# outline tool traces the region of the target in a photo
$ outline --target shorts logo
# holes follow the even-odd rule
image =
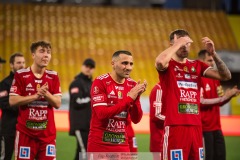
[[[47,145],[46,148],[46,156],[51,156],[55,157],[56,154],[55,145]]]
[[[171,160],[183,160],[183,158],[182,149],[177,149],[173,150],[170,150]]]
[[[20,147],[20,149],[19,158],[30,159],[30,147]]]
[[[199,148],[199,160],[203,160],[204,158],[204,152],[203,148]]]

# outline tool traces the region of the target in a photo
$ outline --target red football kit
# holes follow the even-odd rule
[[[164,133],[163,156],[164,159],[174,159],[178,157],[181,159],[190,159],[199,160],[203,159],[202,132],[201,125],[200,104],[200,94],[201,76],[203,76],[209,67],[204,63],[197,60],[191,60],[187,59],[185,63],[179,63],[172,59],[171,58],[168,68],[162,71],[159,71],[159,77],[161,84],[163,92],[162,105],[166,108],[165,129]]]
[[[35,159],[33,158],[42,159],[54,159],[56,155],[55,152],[55,148],[56,130],[55,126],[53,108],[44,97],[43,97],[26,105],[19,106],[18,122],[16,126],[17,134],[16,132],[15,147],[15,157],[18,159]],[[60,82],[56,71],[45,70],[42,78],[36,78],[30,68],[22,69],[16,72],[10,91],[10,95],[15,95],[24,96],[33,95],[37,93],[37,89],[47,83],[49,92],[54,95],[61,95]]]
[[[131,123],[131,119],[129,123],[128,122],[129,125],[127,127],[128,143],[129,143],[130,152],[137,152],[138,151],[137,142],[133,128]]]
[[[92,116],[91,120],[89,137],[88,142],[88,152],[130,152],[128,141],[128,132],[127,128],[130,122],[129,119],[130,118],[132,122],[137,123],[141,120],[142,116],[142,111],[139,99],[139,97],[134,101],[131,97],[127,96],[128,92],[136,85],[136,82],[129,78],[125,79],[124,83],[120,84],[116,82],[111,78],[110,74],[104,74],[95,79],[92,85],[91,92],[91,98]]]
[[[163,145],[162,146],[163,141],[164,127],[164,123],[165,117],[162,108],[162,90],[160,84],[160,82],[158,85],[157,83],[151,91],[149,99],[150,101],[150,151],[153,152],[153,160],[160,160],[161,158],[162,149]]]
[[[226,103],[226,101],[221,102],[223,103],[219,103],[215,105],[209,105],[205,106],[201,104],[201,111],[202,123],[202,127],[203,131],[208,131],[221,130],[220,115],[220,111],[219,107],[222,105]],[[202,77],[202,84],[201,82],[202,90],[202,95],[204,99],[208,99],[217,98],[223,96],[224,93],[221,85],[220,84],[219,80],[216,80],[208,78]]]

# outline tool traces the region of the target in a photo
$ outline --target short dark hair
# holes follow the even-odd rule
[[[198,59],[204,60],[206,56],[206,54],[210,55],[207,50],[203,49],[204,50],[200,50],[198,53]]]
[[[176,29],[178,30],[174,30],[173,33],[172,31],[169,37],[171,42],[174,38],[175,33],[176,34],[178,38],[179,37],[189,36],[189,33],[186,31],[182,29]]]
[[[47,42],[43,41],[39,41],[37,42],[33,42],[30,47],[31,53],[35,53],[35,52],[39,46],[43,47],[44,48],[50,48],[51,50],[51,44]]]
[[[14,64],[15,58],[16,57],[24,57],[22,53],[18,52],[16,53],[15,53],[10,56],[10,61],[9,59],[10,64]]]
[[[132,56],[131,52],[124,50],[118,50],[120,51],[116,51],[112,56],[112,58],[119,57],[120,54],[123,54],[127,55]]]

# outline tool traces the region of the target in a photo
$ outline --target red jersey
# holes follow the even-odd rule
[[[198,60],[191,60],[187,59],[185,63],[181,63],[174,61],[176,60],[171,59],[168,68],[162,71],[159,71],[159,77],[163,93],[162,106],[167,107],[166,112],[165,126],[174,125],[201,125],[201,117],[199,112],[200,110],[200,91],[201,79],[200,77],[204,75],[206,71],[209,67],[204,63]]]
[[[129,115],[132,122],[137,123],[141,120],[142,116],[142,111],[139,99],[139,97],[134,101],[129,97],[127,95],[130,90],[136,85],[136,82],[129,78],[126,78],[123,84],[116,83],[111,77],[110,74],[104,74],[95,79],[92,85],[91,92],[91,100],[92,116],[90,126],[90,130],[88,142],[88,152],[129,152],[127,125],[128,126],[130,122],[128,117]]]
[[[26,105],[20,106],[19,107],[18,122],[16,126],[17,130],[29,136],[36,138],[36,137],[42,140],[48,139],[56,137],[56,131],[54,119],[53,108],[44,97],[41,98]],[[49,92],[54,95],[61,95],[60,83],[58,77],[57,72],[48,70],[46,70],[41,78],[35,77],[29,66],[28,68],[19,70],[15,73],[13,82],[10,91],[10,95],[17,95],[24,96],[33,95],[37,93],[37,89],[47,83],[48,84]]]
[[[220,115],[220,108],[219,110],[220,105],[218,104],[214,104],[216,105],[209,105],[207,106],[201,105],[201,111],[202,123],[202,127],[203,131],[208,131],[221,130]],[[202,96],[204,99],[208,99],[217,98],[221,96],[223,96],[223,90],[221,85],[220,84],[219,80],[216,80],[208,78],[202,77],[201,81],[202,91]]]
[[[150,101],[150,151],[153,152],[162,152],[162,140],[164,128],[164,122],[165,118],[164,114],[162,110],[162,90],[160,84],[160,82],[158,85],[157,83],[151,91],[149,99]]]

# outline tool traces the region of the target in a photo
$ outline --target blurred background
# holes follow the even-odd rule
[[[84,59],[90,57],[96,60],[96,70],[94,74],[94,78],[100,75],[111,71],[111,57],[114,52],[118,50],[128,50],[133,54],[134,60],[134,68],[131,75],[134,80],[146,79],[149,85],[141,100],[145,116],[141,123],[136,128],[138,135],[147,139],[149,135],[148,119],[149,106],[148,97],[152,88],[158,81],[158,76],[154,64],[156,56],[162,51],[169,46],[169,36],[170,32],[176,29],[184,29],[189,31],[190,35],[194,42],[192,46],[189,58],[196,59],[198,51],[203,48],[201,42],[201,38],[207,36],[214,41],[216,49],[224,61],[230,69],[232,73],[232,80],[222,83],[223,87],[231,87],[240,83],[240,0],[203,0],[199,1],[187,0],[1,0],[0,5],[0,57],[8,61],[2,65],[0,73],[0,81],[10,73],[9,60],[10,55],[15,52],[22,52],[25,56],[27,65],[31,65],[31,55],[29,47],[33,41],[43,40],[51,42],[52,48],[52,59],[48,68],[57,71],[59,74],[63,95],[63,103],[60,111],[55,111],[55,116],[59,134],[64,136],[57,142],[65,144],[66,138],[70,143],[71,139],[67,136],[68,126],[68,88],[75,75],[79,73]],[[230,136],[235,136],[236,139],[227,141],[227,152],[230,160],[240,160],[240,153],[230,148],[234,142],[240,148],[240,96],[233,99],[221,109],[223,128],[225,135]],[[69,147],[65,147],[63,151],[58,147],[58,154],[66,152],[66,154],[57,157],[65,160],[64,155],[72,155],[76,148],[66,151]],[[148,146],[144,146],[140,151],[148,151]]]

